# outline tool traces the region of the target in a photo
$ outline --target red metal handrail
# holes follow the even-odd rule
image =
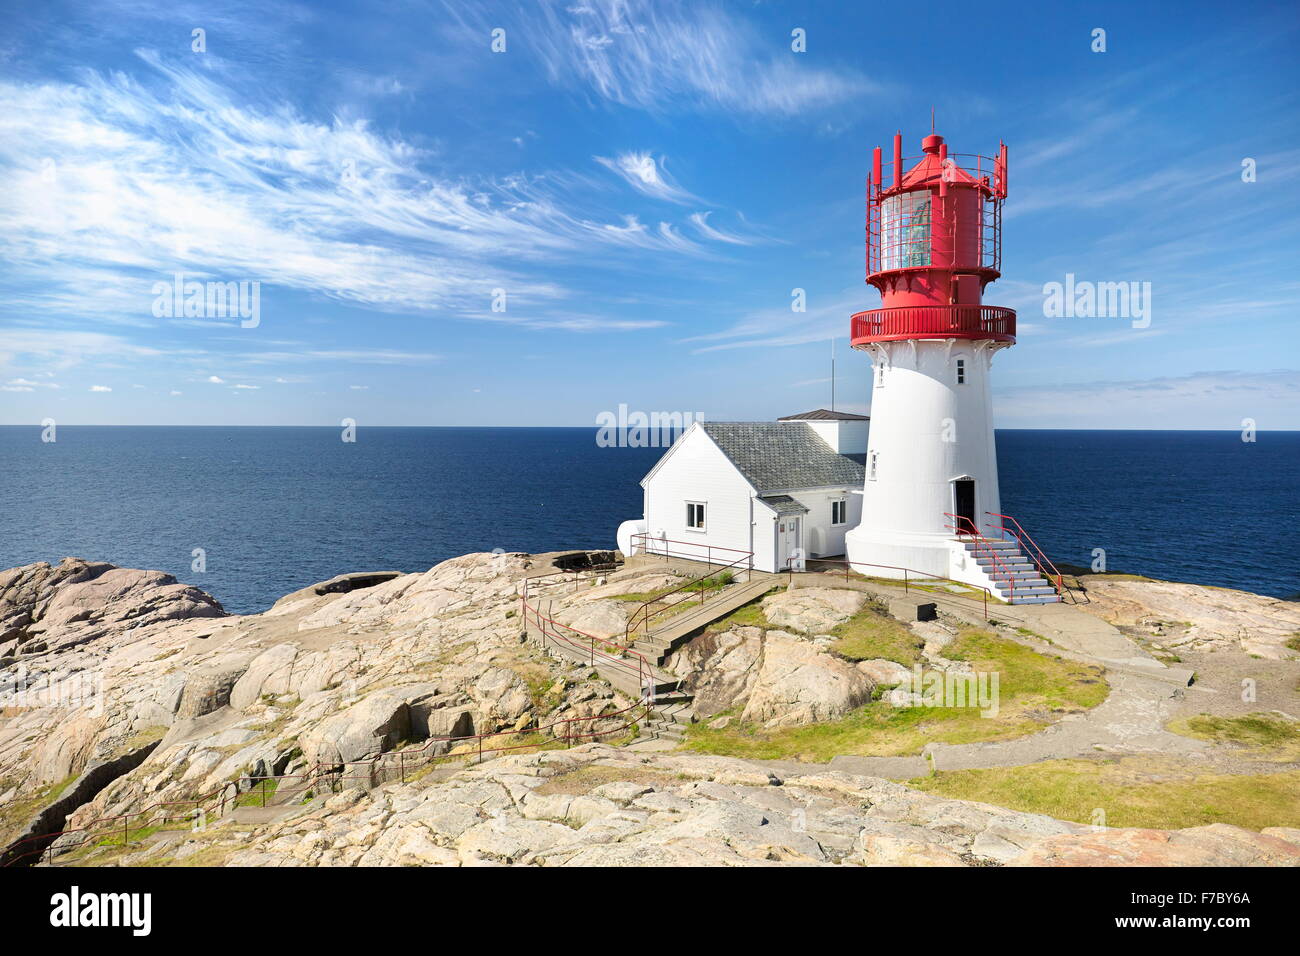
[[[753,552],[705,544],[655,537],[654,541],[664,543],[664,551],[651,551],[647,544],[652,537],[646,533],[632,535],[631,541],[642,539],[642,550],[648,554],[663,554],[667,560],[668,556],[686,557],[692,560],[698,560],[698,556],[675,554],[665,546],[670,543],[706,548],[706,559],[709,569],[706,574],[693,578],[674,588],[643,603],[629,617],[625,627],[624,646],[630,646],[633,642],[632,635],[640,621],[648,632],[651,615],[649,608],[655,604],[662,603],[669,596],[700,583],[700,606],[706,602],[708,590],[702,583],[715,575],[745,564],[745,570],[752,572]],[[712,551],[715,549],[740,554],[737,558],[714,571],[712,565]],[[684,602],[674,602],[673,606]]]
[[[1002,519],[1001,530],[1011,533],[1024,548],[1026,543],[1031,547],[1024,549],[1040,572],[1049,580],[1055,579],[1054,584],[1058,594],[1063,598],[1065,594],[1063,580],[1063,576],[1038,545],[1028,534],[1014,517],[998,513],[985,512],[986,515]],[[1014,528],[1008,528],[1006,524],[1007,520],[1011,522]]]
[[[856,348],[871,342],[904,339],[920,336],[1005,341],[1014,342],[1016,333],[1016,312],[1012,309],[994,306],[954,305],[929,305],[867,310],[851,316],[851,345]]]
[[[970,588],[976,588],[982,591],[984,598],[983,605],[985,621],[989,620],[988,611],[988,601],[992,594],[989,588],[930,573],[904,567],[834,559],[806,558],[805,563],[833,564],[845,566],[845,578],[848,579],[850,567],[863,567],[882,568],[897,571],[903,571],[904,575],[902,579],[905,593],[909,593],[909,583],[908,574],[912,574],[938,581],[944,581]],[[792,578],[794,572],[790,572]]]
[[[1016,581],[1007,567],[1001,561],[992,540],[982,535],[974,521],[967,517],[945,512],[945,516],[950,518],[957,523],[944,526],[955,531],[958,536],[964,536],[972,538],[977,542],[984,545],[993,561],[995,571],[1000,569],[1003,577],[1006,581],[1010,592],[1007,603],[1014,603]],[[970,530],[965,530],[964,522],[970,526]],[[996,581],[996,575],[989,575]]]

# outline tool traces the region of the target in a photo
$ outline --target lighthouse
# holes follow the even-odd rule
[[[995,157],[951,153],[943,137],[933,132],[921,141],[921,156],[904,158],[901,133],[894,137],[891,163],[876,146],[867,185],[866,281],[880,293],[882,306],[851,317],[851,345],[870,354],[873,374],[871,413],[860,524],[845,535],[846,556],[862,573],[889,578],[917,572],[983,586],[1015,604],[1057,601],[1061,578],[1016,521],[1001,512],[989,379],[995,353],[1015,343],[1016,317],[1012,309],[982,304],[985,288],[1001,275],[1001,206],[1007,194],[1007,148],[1001,143]]]

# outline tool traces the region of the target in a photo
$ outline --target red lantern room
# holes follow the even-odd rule
[[[1000,275],[1001,231],[1001,204],[1006,195],[1007,148],[1001,143],[997,157],[950,153],[942,136],[932,133],[922,140],[922,156],[903,158],[901,133],[894,136],[892,163],[883,163],[881,147],[875,147],[871,174],[867,183],[866,280],[882,294],[882,307],[853,315],[851,322],[851,344],[859,349],[875,342],[944,338],[987,340],[1010,344],[1015,342],[1015,310],[981,305],[983,289]]]

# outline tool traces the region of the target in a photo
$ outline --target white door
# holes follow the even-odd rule
[[[777,551],[777,568],[784,568],[788,567],[792,553],[800,546],[799,537],[801,518],[796,516],[783,516],[778,518]]]

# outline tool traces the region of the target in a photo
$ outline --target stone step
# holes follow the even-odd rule
[[[1039,576],[1040,572],[1029,564],[1005,564],[997,565],[980,563],[983,570],[991,576],[1010,576],[1014,577]]]
[[[652,737],[680,742],[684,739],[683,727],[671,722],[659,722],[647,721],[639,724],[640,736],[645,737]]]
[[[1061,599],[1059,595],[1055,593],[1026,596],[1017,595],[1008,602],[1014,605],[1027,604],[1036,604],[1059,603]]]
[[[988,576],[998,588],[1008,589],[1013,585],[1018,590],[1029,587],[1043,586],[1050,583],[1037,574],[1029,575],[1010,575],[997,574]]]
[[[1055,588],[1048,587],[1018,588],[1013,590],[999,587],[998,590],[1004,599],[1011,598],[1030,597],[1052,595],[1056,594]]]

